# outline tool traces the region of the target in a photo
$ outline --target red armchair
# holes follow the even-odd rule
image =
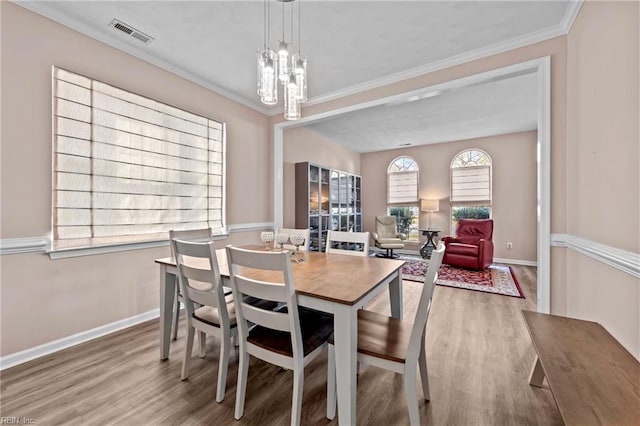
[[[494,245],[492,240],[493,226],[493,219],[460,219],[457,226],[456,237],[443,237],[442,240],[446,246],[443,262],[450,265],[477,270],[483,270],[493,263],[493,257]]]

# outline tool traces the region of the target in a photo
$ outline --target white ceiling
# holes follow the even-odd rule
[[[309,124],[305,127],[358,152],[371,152],[400,148],[409,145],[413,146],[475,138],[537,129],[537,74],[530,73],[496,81],[492,81],[440,93],[426,93],[424,99],[417,99],[415,95],[401,102],[395,102],[347,113],[331,118]]]
[[[302,16],[302,51],[309,59],[309,96],[311,104],[388,83],[566,33],[581,3],[564,0],[542,1],[350,1],[298,0]],[[278,114],[282,106],[268,108],[260,103],[255,91],[255,54],[263,45],[263,1],[18,1],[18,4],[213,90],[267,114]],[[450,140],[453,132],[459,138],[478,136],[478,130],[490,131],[500,119],[513,121],[513,129],[524,129],[531,124],[531,105],[527,96],[532,90],[526,83],[493,82],[484,89],[477,87],[391,108],[380,107],[313,125],[314,130],[334,137],[356,150],[364,152],[395,147],[403,139],[416,144]],[[151,44],[144,44],[108,26],[114,17],[155,38]],[[272,46],[281,36],[281,3],[271,0],[272,15]],[[290,24],[287,19],[286,38],[290,38]],[[385,146],[382,139],[393,140]]]

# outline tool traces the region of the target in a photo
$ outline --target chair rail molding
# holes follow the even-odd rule
[[[261,222],[259,223],[250,223],[236,224],[228,225],[228,229],[229,233],[244,232],[262,230],[272,230],[275,226],[274,222]]]
[[[631,252],[589,240],[584,238],[566,234],[552,234],[551,243],[552,247],[563,247],[577,252],[606,264],[629,274],[640,279],[640,254]]]
[[[59,250],[51,250],[51,241],[49,237],[28,237],[24,238],[0,239],[0,255],[6,255],[22,253],[48,253],[51,259],[60,259],[74,257],[103,254],[121,251],[139,249],[143,249],[166,246],[168,245],[168,240],[145,241],[90,247],[81,247]],[[232,224],[228,225],[226,231],[220,234],[214,235],[214,240],[223,240],[231,233],[248,232],[262,230],[271,230],[275,227],[273,222],[261,222],[259,223],[254,223]]]
[[[4,239],[0,240],[0,255],[35,252],[45,252],[49,246],[49,237],[24,237],[22,238],[18,238]]]

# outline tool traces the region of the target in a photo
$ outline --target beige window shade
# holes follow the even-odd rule
[[[221,231],[224,227],[224,124],[114,87],[55,67],[54,72],[54,134],[53,224],[54,248],[89,246],[97,244],[167,238],[167,230],[209,227]]]
[[[474,166],[470,167],[451,168],[451,203],[478,204],[490,204],[492,199],[491,194],[491,173],[490,166]]]
[[[392,172],[388,173],[388,204],[398,203],[418,202],[418,171],[405,171],[403,172]]]

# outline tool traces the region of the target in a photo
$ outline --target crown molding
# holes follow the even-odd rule
[[[592,258],[636,277],[640,279],[640,254],[631,252],[613,247],[576,236],[565,234],[552,234],[551,239],[551,246],[556,247],[564,247]]]
[[[538,31],[514,38],[485,47],[426,64],[384,77],[348,87],[331,93],[313,98],[304,104],[304,106],[311,106],[380,87],[392,84],[422,75],[470,62],[540,42],[566,34],[564,27],[565,16],[563,23]],[[270,115],[276,115],[271,112]]]
[[[10,0],[15,4],[54,21],[71,29],[101,42],[111,47],[126,53],[194,83],[265,115],[269,116],[271,111],[270,109],[262,107],[260,103],[246,99],[188,71],[181,67],[161,59],[139,48],[130,45],[119,39],[97,31],[93,28],[74,18],[59,12],[49,2],[31,2],[23,0]]]
[[[583,4],[583,0],[572,0],[567,8],[561,24],[565,34],[568,34],[581,8]]]

